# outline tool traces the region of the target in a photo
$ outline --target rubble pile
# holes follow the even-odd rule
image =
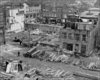
[[[95,56],[96,57],[91,57],[87,60],[86,58],[86,60],[82,60],[81,63],[81,68],[90,70],[95,71],[100,71],[100,58]]]
[[[32,57],[34,58],[38,58],[38,59],[52,62],[59,62],[66,63],[70,63],[74,60],[72,59],[71,58],[69,55],[61,54],[56,53],[58,52],[50,51],[46,51],[38,50],[38,51],[35,55],[33,52]]]
[[[57,47],[57,46],[50,45],[44,44],[39,44],[38,46],[34,47],[28,51],[28,52],[24,54],[24,57],[36,58],[42,60],[53,62],[60,62],[68,64],[69,63],[73,62],[73,57],[71,57],[71,56],[66,54],[66,52],[58,48]],[[69,51],[68,53],[70,54]],[[52,46],[52,47],[51,48],[51,46]],[[61,50],[61,51],[60,52],[60,50]]]
[[[35,78],[38,78],[40,80],[75,80],[75,79],[72,74],[71,72],[65,72],[64,70],[60,70],[59,68],[59,70],[55,70],[48,67],[49,68],[44,69],[40,70],[42,69],[34,68],[31,69],[25,74],[24,79],[27,78],[29,78],[26,80],[38,80]]]
[[[15,70],[10,72],[10,73],[5,72],[5,68],[4,71],[1,71],[0,69],[0,80],[77,80],[74,75],[74,73],[67,71],[64,70],[59,68],[55,69],[57,68],[49,67],[50,66],[40,64],[36,67],[29,67],[29,64],[28,67],[25,63],[21,64],[23,65],[23,71],[19,72],[21,71],[15,71],[17,70],[13,67]],[[12,60],[13,61],[3,58],[4,57],[0,58],[0,60],[5,67],[4,63],[5,65],[5,61],[8,61],[13,63],[13,65],[18,65],[16,64],[20,61]],[[2,66],[1,64],[0,66]],[[27,71],[26,69],[27,67]],[[79,79],[81,80],[81,78]]]
[[[51,53],[49,57],[50,57],[49,60],[52,61],[60,61],[66,63],[67,63],[70,57],[68,55],[62,54],[58,55],[60,54]]]
[[[0,80],[14,80],[14,75],[10,74],[5,74],[4,72],[0,72]]]

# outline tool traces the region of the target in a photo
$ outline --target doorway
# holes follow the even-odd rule
[[[67,50],[72,51],[73,51],[73,44],[67,44]]]

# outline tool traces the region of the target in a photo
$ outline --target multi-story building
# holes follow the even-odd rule
[[[9,16],[7,18],[6,23],[7,21],[6,25],[8,29],[8,33],[10,31],[20,32],[18,31],[23,31],[24,29],[24,8],[16,7],[18,8],[9,8],[8,12],[9,14]]]
[[[42,16],[45,17],[55,17],[52,15],[52,11],[53,7],[50,5],[44,5],[43,9],[42,10]]]
[[[30,6],[29,4],[29,6],[26,4],[27,5],[25,9],[25,13],[24,11],[25,15],[25,22],[34,22],[37,17],[40,17],[41,7],[41,5],[33,6],[34,5]],[[24,5],[25,5],[25,4],[24,3]]]
[[[62,30],[61,28],[60,35],[61,47],[67,50],[71,51],[75,51],[84,55],[88,55],[94,48],[94,44],[95,40],[94,36],[95,28],[93,27],[93,23],[91,22],[67,22],[66,29],[65,26]]]
[[[9,28],[8,27],[8,32],[11,31],[20,31],[24,30],[24,22],[30,21],[36,18],[36,16],[37,18],[39,14],[41,9],[41,5],[37,6],[30,6],[25,3],[24,3],[22,7],[18,6],[20,7],[15,7],[9,8],[9,12],[8,10],[9,16],[7,18],[7,25]]]

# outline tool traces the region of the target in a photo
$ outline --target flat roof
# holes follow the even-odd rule
[[[84,11],[86,12],[82,12],[80,15],[80,17],[93,18],[98,18],[98,16],[100,12],[98,11],[90,11],[90,14],[89,11]]]

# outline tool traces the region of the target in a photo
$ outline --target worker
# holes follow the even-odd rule
[[[36,80],[39,80],[39,78],[36,78]]]
[[[7,60],[5,63],[5,70],[6,70],[9,63]]]
[[[10,63],[8,64],[6,69],[6,73],[10,73],[12,70],[12,62],[8,62]]]
[[[22,42],[20,39],[20,42],[19,40],[21,46]]]
[[[18,50],[18,58],[20,56],[20,52]]]
[[[19,61],[18,64],[18,71],[23,71],[22,65],[22,61]]]
[[[15,40],[17,40],[17,37],[15,37]]]

